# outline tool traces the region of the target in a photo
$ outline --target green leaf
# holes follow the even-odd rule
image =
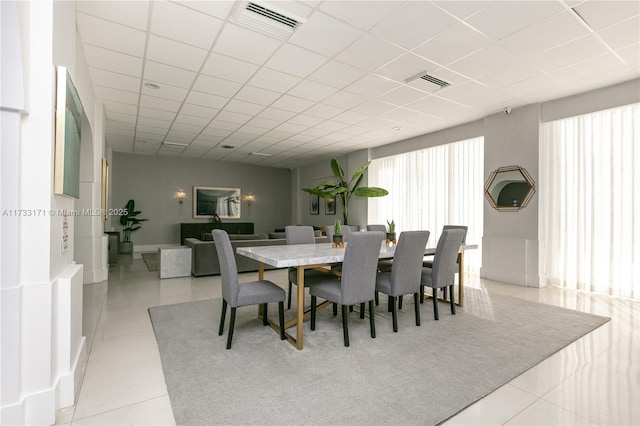
[[[368,168],[371,163],[371,161],[369,161],[354,172],[351,179],[353,180],[354,179],[359,175],[360,175]]]
[[[342,182],[344,182],[344,172],[343,170],[336,159],[332,159],[331,162],[331,167],[333,172],[335,176],[339,177]]]
[[[356,196],[365,197],[379,197],[388,195],[388,191],[382,188],[374,187],[360,187],[355,190],[355,194]]]

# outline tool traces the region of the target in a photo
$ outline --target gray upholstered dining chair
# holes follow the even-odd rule
[[[383,224],[368,224],[366,227],[367,231],[376,231],[381,232],[386,234],[387,229],[385,225]]]
[[[453,288],[457,266],[457,258],[460,247],[463,242],[466,231],[462,229],[448,229],[443,231],[439,239],[431,268],[427,267],[422,268],[421,282],[420,289],[422,295],[424,291],[424,287],[430,287],[434,290],[432,294],[435,320],[439,320],[438,309],[437,295],[436,293],[438,288],[450,287],[450,296],[451,313],[455,316],[455,304],[453,294]]]
[[[460,225],[444,225],[442,230],[455,229],[461,229],[464,231],[464,235],[462,244],[465,244],[466,240],[467,230],[468,232],[468,226]],[[423,267],[427,267],[431,268],[433,264],[433,257],[424,261],[423,262]],[[443,299],[446,300],[447,298],[447,287],[442,287],[443,295]],[[457,263],[458,265],[461,259],[460,256],[462,255],[458,252]],[[421,292],[421,303],[423,302],[424,296]],[[453,297],[453,291],[450,296]]]
[[[428,241],[430,233],[429,231],[405,231],[400,234],[395,250],[393,264],[390,272],[383,272],[378,274],[376,278],[376,292],[381,292],[389,295],[389,307],[392,313],[393,331],[398,332],[397,321],[397,306],[396,299],[406,294],[413,294],[414,298],[416,326],[420,325],[419,299],[420,281],[422,270],[422,262],[424,255],[424,251]]]
[[[360,318],[364,318],[365,302],[369,302],[370,328],[371,337],[375,339],[375,326],[374,297],[377,261],[384,236],[381,232],[364,232],[360,233],[353,233],[346,247],[341,275],[340,277],[327,274],[325,279],[314,279],[310,284],[311,304],[311,331],[316,329],[316,308],[317,296],[342,306],[343,337],[345,346],[349,347],[349,334],[348,330],[349,312],[348,307],[360,303]]]
[[[391,270],[392,262],[394,262],[390,259],[380,259],[378,262],[378,272],[386,272]],[[386,235],[387,229],[386,225],[382,224],[368,224],[366,227],[367,231],[376,231],[381,232]],[[377,305],[377,298],[376,303]]]
[[[329,225],[325,227],[325,232],[327,237],[327,241],[330,243],[332,242],[334,233],[334,225]],[[345,243],[349,241],[349,237],[352,233],[352,232],[351,228],[347,225],[343,225],[342,228]]]
[[[312,226],[286,226],[285,229],[286,244],[290,245],[295,244],[315,244],[316,242],[314,230]],[[298,285],[297,268],[295,267],[288,267],[288,284],[287,309],[291,309],[292,288],[292,284]],[[311,269],[307,269],[305,272],[305,287],[309,287],[307,281],[313,276],[325,273]]]
[[[239,284],[236,264],[232,246],[227,233],[222,230],[213,230],[212,232],[219,260],[222,286],[222,310],[219,331],[219,335],[223,334],[227,305],[231,305],[231,311],[226,349],[231,348],[236,312],[237,307],[259,304],[263,304],[263,325],[267,326],[268,303],[278,302],[280,334],[281,341],[285,339],[284,318],[284,309],[285,291],[274,283],[266,280],[256,281]]]

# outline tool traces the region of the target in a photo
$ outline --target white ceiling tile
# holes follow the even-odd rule
[[[597,32],[607,44],[614,49],[616,49],[634,44],[640,43],[640,14],[617,24],[612,25]]]
[[[451,86],[445,88],[437,92],[437,96],[456,102],[464,104],[466,100],[473,97],[488,91],[487,87],[472,81],[468,81],[459,85]]]
[[[141,79],[137,77],[133,77],[101,69],[90,67],[89,70],[92,82],[96,85],[107,87],[115,88],[136,93],[140,92]]]
[[[460,19],[464,19],[480,10],[490,4],[492,0],[481,0],[459,1],[444,0],[442,1],[436,1],[435,3],[449,12],[453,14]]]
[[[234,5],[234,1],[221,0],[209,1],[193,0],[189,1],[173,0],[174,2],[186,7],[197,10],[208,15],[222,19],[226,19],[229,15]]]
[[[331,118],[343,112],[343,109],[338,108],[324,104],[319,103],[305,111],[305,114],[315,117],[327,119]]]
[[[146,138],[151,138],[158,139],[162,140],[166,134],[167,130],[166,128],[160,128],[146,125],[139,122],[136,126],[136,135],[140,135],[144,134]]]
[[[574,93],[580,93],[623,82],[638,78],[639,70],[634,70],[627,68],[619,68],[616,69],[588,77],[584,79],[572,83],[571,86],[574,90]]]
[[[352,111],[346,111],[334,117],[333,116],[333,120],[353,125],[365,120],[369,116]]]
[[[586,21],[588,25],[596,31],[600,29],[631,17],[640,14],[640,2],[636,1],[615,1],[589,1],[582,3],[574,8],[582,19]]]
[[[221,55],[211,53],[204,66],[201,73],[237,82],[244,83],[258,70],[259,66],[250,63]]]
[[[376,100],[372,100],[374,101],[369,101],[352,109],[353,112],[359,113],[367,115],[374,116],[378,115],[395,108],[396,106]]]
[[[307,20],[291,37],[288,42],[321,54],[332,57],[350,44],[362,34],[362,31],[335,19],[328,15],[316,11]]]
[[[563,12],[507,36],[500,41],[500,44],[521,56],[532,55],[552,48],[578,38],[588,35],[588,31],[575,17],[572,12]]]
[[[96,95],[99,99],[107,101],[112,101],[119,102],[127,104],[136,105],[138,104],[138,94],[136,93],[106,87],[96,86],[95,89]]]
[[[185,101],[187,103],[215,109],[221,109],[227,103],[229,99],[224,97],[209,94],[195,91],[191,91],[187,97]]]
[[[358,94],[345,91],[340,91],[322,101],[324,102],[322,103],[344,109],[350,109],[365,102],[369,99],[364,96]]]
[[[372,71],[382,66],[405,53],[406,51],[372,35],[366,34],[359,39],[340,53],[336,58],[341,61],[367,71]]]
[[[81,1],[76,3],[77,11],[82,12],[96,16],[141,30],[146,30],[147,26],[149,5],[149,1],[144,0],[131,2],[114,2],[109,0],[103,1]]]
[[[540,75],[530,79],[526,80],[501,88],[501,91],[506,93],[514,97],[521,97],[552,88],[560,85],[559,81],[547,75]]]
[[[305,77],[314,71],[328,60],[328,58],[300,47],[285,43],[278,50],[265,64],[267,67],[300,77]]]
[[[111,111],[114,112],[137,115],[138,109],[136,105],[122,103],[118,102],[110,101],[105,101],[104,103],[105,109],[107,113]]]
[[[211,119],[216,116],[219,111],[219,109],[210,108],[192,104],[186,103],[182,105],[180,112],[187,115],[203,118]]]
[[[142,94],[156,97],[160,98],[173,100],[182,102],[185,98],[188,92],[188,89],[172,86],[167,84],[161,83],[158,89],[152,89],[143,85],[142,90]]]
[[[136,77],[140,77],[142,66],[142,59],[137,57],[90,45],[84,45],[84,50],[85,56],[88,66],[131,76]]]
[[[568,83],[591,77],[620,68],[621,63],[613,54],[607,53],[570,66],[557,70],[551,73],[553,77],[558,79],[563,82]]]
[[[157,98],[153,96],[142,95],[140,98],[140,106],[144,106],[148,108],[158,109],[164,111],[177,112],[180,108],[181,103],[169,99],[165,99]]]
[[[265,106],[234,99],[231,99],[224,108],[225,111],[229,111],[253,116],[263,110]]]
[[[326,1],[322,2],[319,8],[322,11],[354,26],[361,29],[368,30],[403,4],[397,1],[368,1],[364,10],[362,1]],[[366,10],[366,14],[362,12]]]
[[[434,36],[443,30],[456,22],[456,20],[436,6],[430,3],[425,2],[409,1],[373,28],[371,32],[389,41],[407,49],[412,49],[426,40]]]
[[[140,107],[139,110],[138,115],[141,117],[155,118],[167,121],[173,121],[176,116],[175,112],[161,110],[153,108],[144,107]]]
[[[192,89],[198,91],[230,98],[234,96],[242,86],[241,84],[232,81],[209,76],[201,73],[196,79]]]
[[[161,130],[165,132],[169,129],[171,125],[171,121],[161,120],[145,117],[139,117],[137,122],[138,126],[146,126],[151,127],[157,130]]]
[[[313,101],[318,102],[337,92],[339,89],[322,84],[307,80],[304,80],[297,85],[288,92],[288,94]]]
[[[348,124],[341,122],[333,120],[328,120],[320,123],[313,127],[320,129],[332,131],[335,131],[340,130],[346,127],[348,127]]]
[[[425,71],[432,71],[439,68],[439,66],[412,53],[407,53],[380,69],[376,71],[376,73],[401,83],[404,83],[407,79]]]
[[[281,44],[281,42],[250,30],[233,24],[227,23],[221,32],[215,44],[214,49],[215,52],[231,57],[256,64],[263,64]]]
[[[284,110],[295,112],[301,112],[305,110],[314,104],[314,102],[304,99],[288,95],[284,95],[273,103],[272,107],[278,108]]]
[[[307,115],[303,114],[299,114],[288,121],[290,123],[306,126],[311,127],[316,125],[325,120],[323,119],[325,118],[320,118]]]
[[[198,128],[198,132],[202,130],[209,123],[210,119],[194,116],[186,114],[181,110],[179,114],[176,116],[173,128],[177,125],[183,124],[197,126]]]
[[[471,54],[466,57],[452,63],[447,66],[453,70],[468,77],[474,78],[517,61],[518,57],[503,47],[496,43]]]
[[[125,122],[128,123],[135,124],[137,119],[136,114],[128,114],[111,111],[107,111],[107,115],[108,119],[115,121]]]
[[[154,35],[150,35],[148,40],[146,58],[153,61],[193,71],[199,71],[202,66],[208,52],[206,50],[195,47],[176,41]]]
[[[498,40],[521,29],[561,11],[563,7],[561,3],[557,1],[547,1],[521,0],[519,1],[495,1],[477,13],[466,19],[467,22],[494,40]]]
[[[400,106],[405,105],[408,103],[416,101],[429,95],[424,92],[419,91],[407,86],[401,86],[379,97],[378,100]]]
[[[277,71],[266,68],[261,68],[253,77],[249,82],[250,85],[261,88],[281,93],[285,93],[302,80],[300,78]]]
[[[254,117],[246,124],[255,127],[266,129],[272,129],[281,124],[281,121],[277,120],[272,120],[260,117]]]
[[[146,60],[144,67],[144,80],[170,84],[174,86],[185,88],[190,88],[195,78],[196,73],[191,71],[186,70],[163,64]]]
[[[294,133],[298,133],[305,130],[308,127],[301,125],[299,125],[289,122],[285,123],[284,123],[276,128],[276,130],[289,132]]]
[[[77,28],[83,42],[99,46],[104,48],[139,57],[143,56],[145,47],[146,33],[140,30],[132,28],[82,13],[77,13]]]
[[[367,96],[376,97],[391,90],[400,86],[399,84],[386,78],[375,75],[369,74],[352,84],[346,87],[345,90]]]
[[[235,96],[236,99],[261,105],[269,105],[282,95],[280,93],[267,90],[251,86],[244,86]]]
[[[453,102],[451,102],[436,96],[431,96],[407,105],[406,108],[432,115],[445,118],[450,114],[456,114],[465,111],[465,112],[469,110],[468,108]]]
[[[552,71],[571,64],[582,61],[603,54],[608,50],[594,36],[589,35],[565,44],[538,55],[532,59],[538,67],[545,71]]]
[[[445,65],[465,56],[481,48],[485,47],[492,42],[489,38],[461,23],[458,23],[448,28],[444,31],[412,50],[415,53],[433,62]]]
[[[334,87],[343,88],[364,76],[365,74],[363,71],[346,64],[332,60],[325,64],[312,74],[311,74],[308,79]]]
[[[253,135],[255,136],[264,134],[267,130],[267,129],[259,127],[257,127],[249,125],[245,125],[238,129],[240,133]]]
[[[623,59],[628,64],[638,64],[640,61],[640,44],[636,42],[636,44],[620,49],[616,51]]]
[[[222,21],[218,19],[178,4],[165,1],[159,1],[155,0],[153,4],[152,18],[150,28],[152,33],[198,47],[209,50],[222,25]]]
[[[384,113],[378,116],[380,118],[400,123],[402,123],[406,120],[422,114],[420,112],[414,111],[404,108],[397,108],[390,111]]]
[[[241,123],[226,121],[217,118],[213,120],[205,130],[203,130],[203,133],[210,134],[216,134],[215,129],[227,131],[234,131],[241,127],[245,123]]]
[[[518,61],[496,70],[476,78],[476,80],[484,84],[490,88],[498,88],[531,78],[542,72],[528,61]]]
[[[296,115],[295,112],[285,110],[272,107],[268,107],[259,114],[258,115],[259,117],[277,121],[278,120],[282,122],[287,120]]]

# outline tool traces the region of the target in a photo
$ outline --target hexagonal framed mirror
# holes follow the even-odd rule
[[[485,196],[493,208],[500,211],[518,211],[525,207],[533,196],[535,192],[535,182],[524,168],[517,166],[511,166],[501,167],[491,173],[487,180],[485,187]]]

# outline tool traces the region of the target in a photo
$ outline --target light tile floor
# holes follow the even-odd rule
[[[520,287],[486,280],[470,274],[465,277],[467,286],[481,289],[489,294],[498,293],[611,317],[611,321],[563,349],[447,421],[446,425],[640,425],[640,301],[570,291],[554,287],[540,289]],[[130,259],[111,267],[109,281],[84,286],[84,309],[83,332],[87,339],[88,359],[76,405],[58,411],[57,424],[98,425],[168,425],[175,424],[161,366],[159,354],[147,309],[152,306],[221,297],[219,277],[189,277],[159,280],[157,272],[148,272],[142,259]],[[282,271],[268,271],[267,278],[286,286],[286,273]],[[241,282],[256,279],[255,273],[240,274]]]

